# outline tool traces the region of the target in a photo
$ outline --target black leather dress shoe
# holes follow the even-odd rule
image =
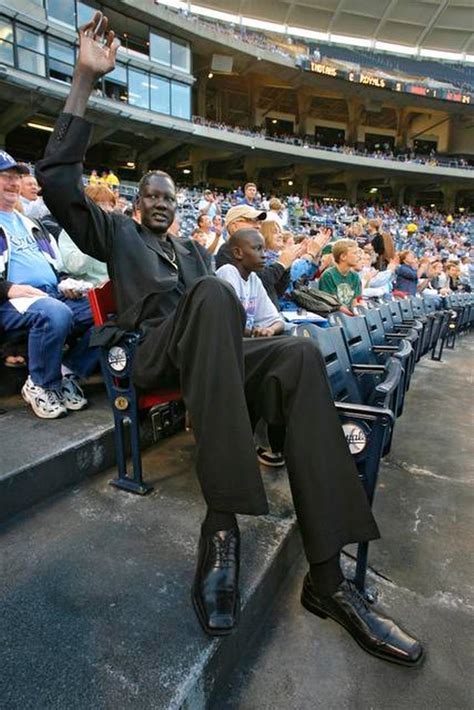
[[[240,608],[238,584],[239,578],[240,533],[237,527],[227,531],[220,531],[210,535],[201,534],[199,544],[197,569],[192,592],[193,605],[202,627],[207,634],[215,636],[227,635],[237,626]]]
[[[330,617],[343,626],[364,650],[379,658],[402,665],[412,667],[420,664],[424,656],[423,649],[420,643],[405,632],[390,619],[376,612],[363,597],[352,582],[345,580],[341,583],[334,594],[328,597],[317,597],[308,573],[304,580],[301,598],[302,605],[309,611],[322,618]]]

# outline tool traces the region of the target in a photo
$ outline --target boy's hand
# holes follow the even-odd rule
[[[271,328],[257,328],[259,327],[252,329],[252,337],[269,337],[273,336],[274,332]]]
[[[76,68],[78,72],[89,75],[96,79],[112,71],[115,67],[116,54],[120,43],[115,37],[115,33],[108,29],[108,18],[100,12],[96,12],[93,18],[79,29],[80,45]]]

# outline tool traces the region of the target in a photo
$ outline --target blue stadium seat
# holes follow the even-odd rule
[[[394,424],[393,404],[401,374],[401,365],[395,361],[396,366],[385,381],[377,385],[370,398],[371,404],[365,404],[357,376],[358,366],[351,365],[341,327],[337,326],[323,329],[311,324],[307,324],[297,327],[297,336],[314,338],[325,360],[329,381],[347,441],[369,501],[372,506],[376,487],[381,457],[386,454],[391,437]],[[368,554],[368,543],[360,543],[358,547],[355,583],[361,591],[365,591],[365,584]]]

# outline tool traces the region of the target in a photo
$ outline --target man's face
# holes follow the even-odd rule
[[[245,190],[245,195],[246,197],[249,201],[253,201],[255,198],[257,190],[255,186],[253,185],[249,185]]]
[[[31,201],[36,200],[38,196],[39,188],[38,182],[34,176],[30,175],[22,177],[21,182],[21,196]]]
[[[244,218],[238,218],[230,223],[228,226],[228,231],[231,236],[233,234],[240,229],[245,229],[252,228],[257,229],[259,232],[261,228],[261,220]]]
[[[262,237],[258,232],[255,232],[242,240],[240,247],[236,248],[239,254],[241,264],[247,272],[258,271],[262,269],[265,265],[264,248],[264,241]]]
[[[140,197],[139,204],[142,223],[151,230],[160,233],[165,233],[174,220],[177,205],[174,185],[172,181],[169,177],[158,175],[153,175],[148,180],[143,187]]]
[[[211,221],[210,217],[207,215],[203,215],[200,220],[200,229],[206,232],[210,230],[212,222]]]
[[[19,198],[22,178],[15,169],[0,171],[0,209],[4,211],[9,211],[13,210],[15,205]]]

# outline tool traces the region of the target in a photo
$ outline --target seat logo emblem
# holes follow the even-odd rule
[[[367,444],[367,437],[363,429],[358,425],[351,423],[344,423],[343,428],[344,434],[351,454],[355,455],[361,453],[365,448]]]

